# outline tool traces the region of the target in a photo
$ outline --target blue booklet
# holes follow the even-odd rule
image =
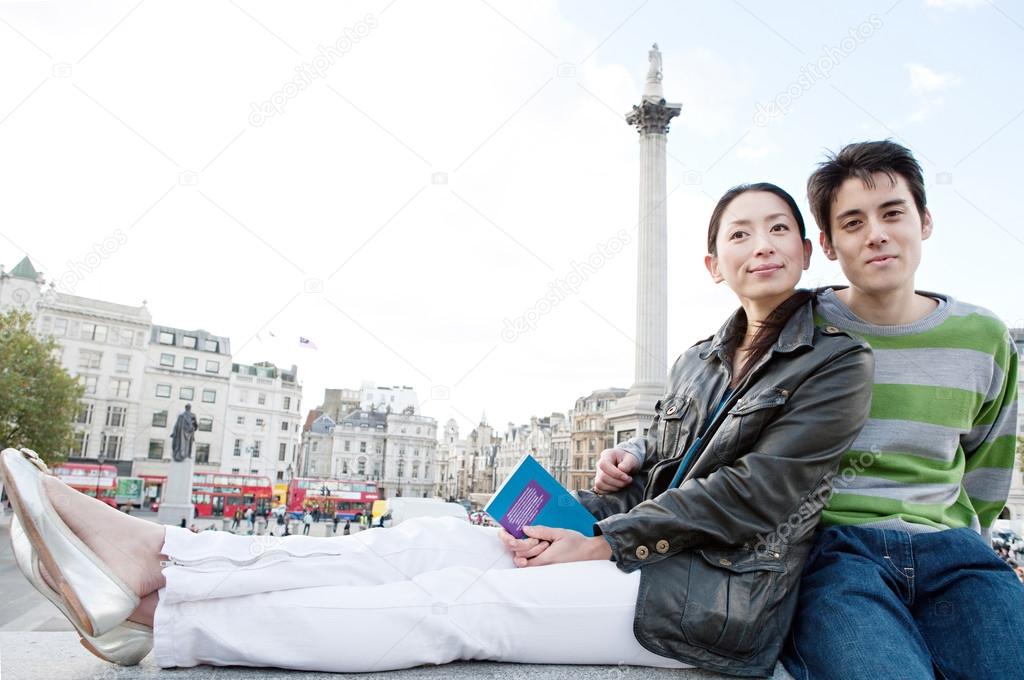
[[[522,530],[523,525],[552,527],[575,530],[586,536],[593,536],[593,525],[598,520],[541,465],[530,455],[526,455],[517,465],[486,506],[485,511],[510,534],[519,539],[527,537]]]

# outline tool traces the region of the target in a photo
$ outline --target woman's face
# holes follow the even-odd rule
[[[736,197],[726,208],[721,219],[716,240],[717,255],[706,255],[705,263],[715,282],[724,282],[743,300],[758,302],[782,301],[793,292],[804,270],[808,268],[811,249],[811,242],[801,239],[798,225],[786,202],[774,194],[762,191],[748,191]]]

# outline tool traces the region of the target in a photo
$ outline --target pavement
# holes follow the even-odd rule
[[[193,680],[267,678],[287,678],[293,680],[338,677],[334,674],[244,667],[203,667],[161,670],[153,663],[152,654],[135,667],[118,667],[101,661],[82,648],[75,633],[42,632],[0,633],[0,676],[5,680],[35,680],[40,678],[69,680]],[[349,675],[364,680],[466,680],[484,678],[491,680],[615,680],[725,680],[729,676],[693,669],[677,670],[630,666],[584,666],[511,664],[484,662],[458,662],[439,666],[422,666],[406,670]],[[772,680],[793,680],[780,666]]]
[[[64,680],[190,680],[218,678],[269,678],[286,677],[290,680],[331,677],[333,674],[289,671],[270,668],[222,667],[201,666],[196,668],[163,670],[155,666],[151,654],[138,667],[122,668],[102,661],[84,649],[71,625],[53,605],[33,589],[20,573],[11,553],[9,537],[10,514],[0,514],[0,591],[3,595],[4,606],[0,608],[0,679],[5,680],[25,680],[41,678],[60,678]],[[675,670],[628,666],[576,666],[459,662],[440,666],[423,666],[407,670],[352,675],[367,680],[463,680],[482,678],[493,680],[551,680],[569,678],[577,680],[721,680],[729,676],[698,670]],[[333,536],[333,525],[324,522],[312,525],[310,535]],[[197,519],[196,524],[200,531],[212,525],[222,531],[231,523],[210,519]],[[793,680],[780,666],[776,670],[773,680]],[[156,513],[133,513],[155,522]],[[296,522],[290,528],[291,533],[301,533],[301,523]],[[258,534],[264,527],[257,526]]]

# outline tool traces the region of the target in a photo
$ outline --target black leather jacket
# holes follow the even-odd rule
[[[634,625],[635,638],[650,651],[705,668],[740,676],[770,676],[792,619],[801,571],[838,463],[868,417],[874,363],[869,347],[835,327],[816,328],[811,301],[794,312],[773,347],[729,398],[715,424],[707,422],[730,384],[732,371],[724,346],[730,328],[741,318],[738,311],[715,336],[691,347],[672,367],[669,393],[657,403],[655,420],[641,444],[646,458],[629,486],[614,494],[600,495],[581,490],[579,499],[600,520],[594,528],[611,544],[613,559],[624,572],[642,569]],[[679,488],[667,488],[684,455],[700,433],[704,434]]]

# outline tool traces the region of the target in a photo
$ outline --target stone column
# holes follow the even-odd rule
[[[638,228],[637,319],[636,329],[635,379],[629,393],[662,396],[667,370],[667,274],[666,145],[669,122],[681,112],[681,105],[667,103],[662,96],[660,54],[655,43],[651,53],[651,65],[642,100],[626,117],[626,122],[638,129],[640,145],[639,210]]]
[[[192,488],[194,460],[191,456],[180,462],[171,460],[167,477],[161,495],[160,506],[158,512],[158,521],[163,524],[179,526],[182,519],[186,519],[186,527],[190,526],[193,520]]]

